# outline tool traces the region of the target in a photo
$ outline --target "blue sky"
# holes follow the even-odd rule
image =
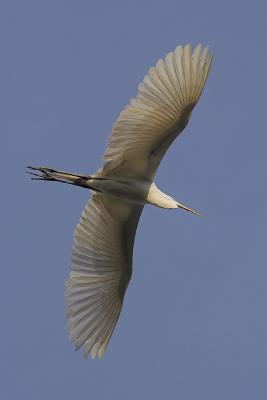
[[[267,222],[266,155],[267,142],[266,127],[266,5],[264,1],[140,1],[33,1],[3,0],[0,7],[1,88],[0,92],[1,164],[1,244],[2,254],[0,287],[1,329],[0,355],[1,399],[23,399],[154,399],[259,400],[267,398],[267,299],[266,226]],[[123,311],[105,356],[102,360],[85,360],[69,343],[65,328],[63,291],[68,272],[73,230],[89,195],[85,190],[58,184],[31,183],[24,171],[27,164],[47,166],[84,173],[94,172],[98,168],[111,127],[122,108],[136,94],[137,86],[150,66],[178,44],[207,44],[215,53],[215,60],[205,90],[188,127],[171,148],[161,165],[156,181],[161,189],[204,214],[202,219],[181,211],[168,211],[146,206],[139,225],[135,247],[133,278],[126,295]]]

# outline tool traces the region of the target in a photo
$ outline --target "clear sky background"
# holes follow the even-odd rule
[[[267,211],[266,54],[266,1],[165,0],[137,1],[2,0],[0,7],[0,27],[1,247],[0,307],[1,312],[0,351],[0,397],[4,400],[90,399],[99,400],[112,399],[267,400],[267,273],[266,250]],[[135,246],[133,278],[126,295],[122,314],[104,358],[100,360],[83,359],[81,351],[76,353],[66,337],[64,314],[64,282],[68,274],[73,231],[89,195],[85,190],[66,185],[32,182],[24,171],[27,164],[40,165],[84,173],[94,172],[101,164],[100,159],[113,124],[120,111],[136,93],[138,85],[149,68],[160,58],[180,44],[207,44],[215,53],[215,60],[205,90],[188,127],[172,147],[161,165],[156,182],[161,189],[204,214],[202,219],[182,211],[166,211],[147,205],[140,221]]]

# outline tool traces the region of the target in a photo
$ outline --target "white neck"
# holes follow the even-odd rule
[[[177,208],[178,206],[177,201],[171,197],[164,193],[158,189],[154,182],[150,185],[149,191],[147,197],[147,202],[156,206],[163,208],[170,209]]]

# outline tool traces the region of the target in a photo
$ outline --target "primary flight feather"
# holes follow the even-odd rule
[[[72,251],[70,276],[66,283],[65,296],[66,315],[70,340],[77,350],[83,346],[84,355],[102,356],[110,339],[120,313],[125,292],[131,277],[134,239],[139,219],[145,204],[151,204],[164,208],[181,208],[198,215],[198,213],[162,192],[155,186],[154,177],[158,167],[169,146],[187,125],[194,107],[198,101],[204,87],[212,61],[212,54],[200,44],[192,51],[191,45],[177,47],[174,52],[168,53],[164,60],[159,60],[154,68],[150,69],[138,89],[138,94],[123,110],[114,125],[104,156],[107,163],[93,175],[79,175],[44,167],[28,167],[35,179],[63,182],[91,189],[93,193],[84,210],[75,231]]]

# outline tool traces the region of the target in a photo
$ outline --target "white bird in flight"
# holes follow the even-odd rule
[[[78,175],[44,167],[30,167],[28,172],[36,176],[32,179],[62,182],[91,189],[93,193],[84,210],[75,231],[72,251],[70,275],[66,283],[65,300],[67,323],[70,340],[77,350],[83,346],[84,356],[102,357],[112,334],[121,311],[124,296],[131,277],[134,239],[139,219],[145,204],[150,204],[167,209],[182,209],[199,214],[158,189],[154,182],[156,171],[165,153],[171,144],[186,126],[203,90],[212,62],[212,54],[200,44],[192,51],[191,45],[177,47],[174,51],[167,54],[164,60],[160,59],[154,68],[150,68],[139,87],[137,96],[123,109],[115,123],[103,158],[107,163],[93,175]]]

